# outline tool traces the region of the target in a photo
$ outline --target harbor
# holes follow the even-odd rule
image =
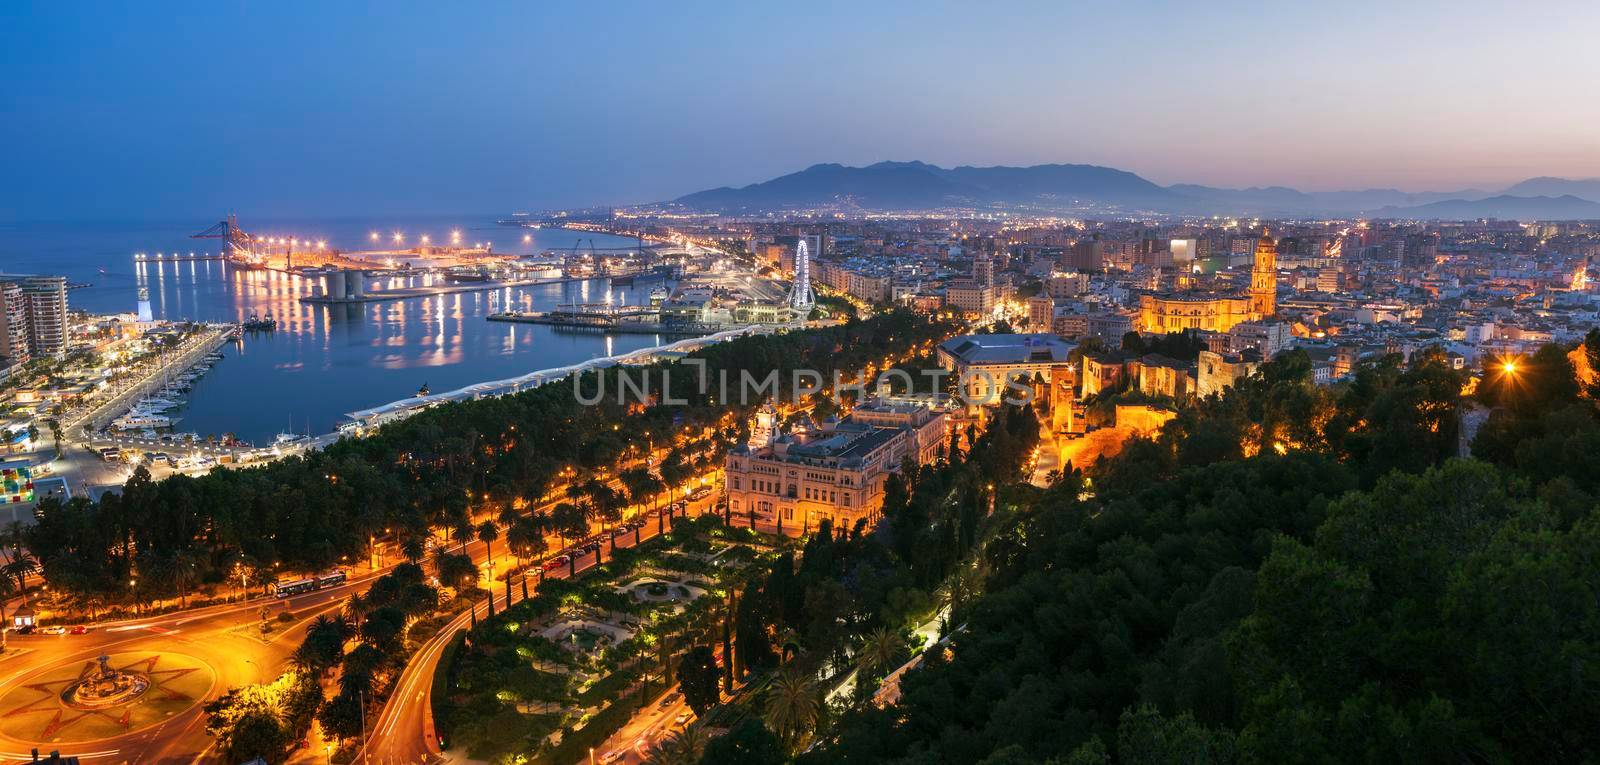
[[[768,321],[744,311],[697,323],[693,315],[763,298],[775,318],[782,294],[714,249],[681,243],[645,241],[646,258],[640,262],[641,240],[594,231],[545,228],[508,231],[485,216],[476,228],[460,217],[255,223],[251,240],[279,256],[257,267],[202,250],[190,238],[201,226],[181,221],[135,230],[112,226],[53,226],[19,230],[10,242],[19,249],[18,268],[57,271],[72,282],[93,284],[72,292],[72,307],[118,323],[128,338],[169,324],[239,328],[237,342],[207,340],[205,352],[192,356],[167,350],[162,372],[107,376],[104,386],[85,376],[86,395],[67,398],[59,421],[69,438],[99,451],[110,447],[205,465],[242,462],[265,453],[301,448],[278,437],[290,431],[303,441],[327,441],[354,411],[412,397],[425,383],[435,391],[477,389],[481,382],[514,379],[538,370],[609,359]],[[529,320],[573,306],[614,305],[620,313],[661,306],[677,314],[669,319],[630,322],[627,327],[582,327]],[[361,268],[320,265],[302,252],[309,241],[312,252],[368,255]],[[440,260],[438,247],[422,248],[422,237],[449,243],[459,229],[466,261]],[[225,355],[179,389],[167,385],[213,352]],[[388,245],[404,231],[404,245],[369,249],[373,231]],[[326,276],[347,272],[342,301]]]
[[[176,349],[162,351],[150,369],[139,370],[136,379],[107,382],[110,391],[106,398],[91,405],[63,421],[63,430],[72,432],[80,428],[90,433],[107,429],[143,431],[171,427],[174,418],[164,413],[180,404],[182,395],[192,388],[193,382],[223,357],[216,350],[239,336],[240,327],[232,324],[203,324]]]

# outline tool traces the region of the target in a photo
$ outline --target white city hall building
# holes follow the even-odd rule
[[[729,513],[738,519],[754,516],[757,526],[804,532],[815,529],[824,518],[831,521],[835,528],[850,528],[863,518],[869,527],[877,522],[882,505],[885,481],[909,455],[920,464],[931,463],[947,436],[946,412],[925,402],[899,399],[872,399],[861,404],[843,420],[826,422],[817,427],[799,426],[786,433],[779,431],[776,410],[769,405],[758,413],[749,443],[735,447],[726,459],[726,487]]]

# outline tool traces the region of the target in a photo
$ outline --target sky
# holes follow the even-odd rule
[[[1531,176],[1600,177],[1600,50],[1593,42],[1600,2],[1342,2],[727,2],[201,2],[71,3],[4,0],[0,19],[0,220],[169,219],[234,211],[246,218],[517,211],[656,201],[711,187],[749,184],[825,161],[853,164],[915,159],[946,166],[1067,162],[1116,166],[1163,184],[1288,185],[1307,190],[1391,187],[1408,190],[1497,189]]]

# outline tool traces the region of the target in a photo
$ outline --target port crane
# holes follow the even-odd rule
[[[260,259],[255,249],[252,237],[238,227],[236,215],[230,213],[224,220],[190,237],[197,239],[219,239],[224,241],[227,255],[250,262],[256,262]]]

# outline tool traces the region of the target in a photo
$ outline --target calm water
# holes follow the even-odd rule
[[[0,272],[59,274],[92,286],[69,291],[69,305],[99,313],[135,313],[140,284],[147,287],[154,318],[235,321],[270,310],[280,322],[276,333],[247,334],[242,347],[225,346],[225,358],[197,383],[175,429],[205,434],[230,432],[259,444],[284,431],[323,433],[332,430],[347,413],[411,396],[425,383],[435,392],[671,342],[659,336],[585,334],[544,326],[495,323],[483,317],[510,304],[521,309],[547,309],[560,302],[604,300],[609,288],[605,280],[342,306],[305,305],[298,298],[313,294],[312,281],[271,271],[243,271],[218,261],[145,265],[136,273],[133,252],[217,252],[219,241],[189,239],[213,221],[201,220],[169,223],[46,223],[0,224]],[[251,233],[326,239],[331,247],[366,249],[371,231],[404,232],[409,243],[426,232],[436,244],[448,241],[450,230],[460,230],[464,242],[493,241],[495,251],[531,254],[572,247],[579,239],[601,248],[634,246],[633,240],[558,230],[519,231],[484,218],[440,219],[240,222]],[[614,303],[645,302],[650,284],[612,291]],[[401,285],[374,281],[372,289]]]

